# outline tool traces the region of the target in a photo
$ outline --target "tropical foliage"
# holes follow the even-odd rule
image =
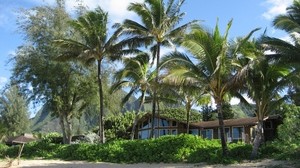
[[[121,26],[123,33],[129,36],[128,42],[130,47],[150,47],[152,54],[152,59],[155,60],[156,58],[156,69],[155,86],[153,91],[152,102],[152,109],[153,121],[157,108],[157,96],[158,92],[155,87],[158,87],[159,71],[158,65],[160,64],[161,51],[161,47],[172,47],[184,34],[186,30],[189,26],[195,22],[195,21],[190,22],[180,26],[178,26],[179,21],[181,21],[185,13],[181,12],[181,7],[186,0],[168,0],[165,4],[165,1],[161,0],[145,0],[144,3],[131,3],[127,9],[137,14],[141,20],[141,23],[133,20],[125,19]],[[154,137],[154,125],[152,125],[151,137]]]
[[[187,162],[194,163],[204,162],[211,163],[233,163],[248,158],[251,149],[251,145],[240,143],[235,143],[228,145],[230,154],[227,158],[222,157],[222,153],[220,149],[221,143],[217,140],[207,140],[191,135],[181,135],[179,136],[166,136],[155,139],[143,140],[135,141],[121,140],[105,143],[107,144],[88,144],[84,143],[69,145],[60,145],[43,142],[44,141],[31,143],[25,146],[23,156],[29,158],[36,157],[40,157],[52,159],[79,160],[99,161],[103,162],[124,163],[139,163],[143,162],[152,163],[158,163],[162,162],[167,163]],[[15,155],[18,149],[13,147],[9,148],[3,147],[0,144],[0,157],[7,155],[11,157]]]
[[[287,10],[287,14],[277,16],[273,22],[274,27],[286,31],[290,36],[291,42],[266,36],[266,31],[261,37],[250,39],[258,29],[252,30],[248,35],[231,39],[229,34],[233,21],[229,21],[223,34],[220,30],[217,22],[213,30],[206,29],[194,21],[181,24],[185,14],[181,9],[186,0],[145,0],[141,3],[134,2],[129,5],[128,10],[138,15],[138,20],[125,19],[122,23],[114,24],[113,30],[109,28],[108,13],[99,7],[89,11],[81,6],[76,16],[67,13],[64,0],[57,0],[55,6],[42,6],[20,11],[18,23],[20,32],[25,37],[24,42],[16,51],[16,55],[12,58],[13,66],[10,88],[0,97],[0,140],[7,136],[24,131],[28,126],[28,110],[27,101],[36,104],[45,104],[53,116],[58,118],[65,144],[71,142],[74,132],[83,133],[74,127],[74,120],[84,118],[92,124],[88,128],[90,132],[98,121],[98,128],[94,131],[99,134],[101,143],[105,143],[105,138],[111,142],[104,144],[54,145],[45,140],[28,145],[24,152],[26,157],[38,157],[119,162],[204,162],[217,163],[244,159],[251,154],[252,158],[268,155],[264,152],[269,149],[276,153],[281,152],[288,155],[299,155],[299,134],[297,130],[299,115],[299,105],[300,85],[299,80],[300,26],[300,0],[295,0]],[[216,140],[211,141],[188,135],[170,136],[142,141],[113,140],[120,139],[129,139],[130,133],[133,140],[135,126],[141,114],[151,105],[153,121],[156,115],[178,119],[187,123],[187,134],[189,130],[189,122],[194,121],[218,119],[221,138],[220,142]],[[228,144],[225,140],[223,120],[235,117],[229,102],[232,97],[239,98],[244,107],[251,108],[249,115],[254,115],[259,119],[253,147],[243,144]],[[279,136],[288,137],[284,140],[280,138],[258,150],[263,141],[263,121],[269,114],[281,114],[284,118],[278,132]],[[16,148],[7,148],[0,145],[0,154],[14,155]],[[175,50],[162,56],[162,50],[170,47]],[[202,113],[196,112],[193,107],[202,105]],[[152,122],[151,136],[154,137],[154,122]],[[210,108],[209,103],[216,103],[216,109]],[[125,112],[129,105],[134,112]],[[120,61],[112,66],[113,61]],[[293,149],[289,154],[288,149]]]
[[[165,57],[163,62],[163,66],[167,65],[171,67],[170,74],[176,76],[184,81],[187,80],[193,86],[203,87],[207,93],[212,96],[217,106],[218,116],[220,126],[223,151],[225,155],[227,152],[227,147],[224,136],[224,127],[222,105],[224,102],[224,97],[235,88],[238,84],[236,81],[236,77],[239,71],[234,65],[232,61],[237,55],[241,47],[249,38],[255,30],[254,30],[239,43],[233,52],[230,52],[228,44],[228,35],[232,22],[231,20],[227,26],[224,36],[221,35],[217,24],[213,32],[206,31],[198,25],[193,27],[191,31],[182,41],[182,46],[187,49],[188,52],[192,54],[192,58],[183,53],[175,52]]]
[[[14,136],[24,132],[24,131],[28,131],[30,125],[29,124],[29,112],[28,110],[26,101],[24,97],[18,88],[18,86],[12,86],[2,94],[0,97],[0,127],[1,125],[0,132],[0,140],[7,137],[12,136]]]

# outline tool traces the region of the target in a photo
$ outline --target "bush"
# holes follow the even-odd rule
[[[30,143],[25,145],[22,157],[32,158],[33,157],[41,157],[49,159],[79,160],[98,161],[121,163],[135,163],[146,162],[150,163],[159,162],[171,163],[180,162],[190,162],[194,163],[197,162],[220,163],[233,163],[249,157],[251,150],[251,146],[242,143],[232,144],[228,144],[229,152],[229,157],[225,158],[222,157],[222,152],[221,145],[219,140],[211,140],[203,139],[197,136],[189,135],[184,135],[174,136],[171,135],[165,136],[155,139],[143,140],[136,140],[132,141],[128,140],[118,140],[106,143],[107,144],[90,144],[84,143],[65,145],[50,143],[43,141]],[[13,148],[9,148],[4,152],[9,153],[15,152]],[[12,155],[16,157],[16,154]]]
[[[4,153],[5,155],[7,148],[8,150],[8,146],[4,144],[0,143],[0,158],[4,158],[5,157]]]
[[[263,146],[260,150],[261,157],[273,158],[283,160],[299,159],[300,157],[300,133],[299,129],[300,125],[300,107],[298,107],[294,105],[286,105],[282,107],[285,114],[285,117],[283,121],[283,124],[278,127],[278,139],[272,142],[270,142]]]

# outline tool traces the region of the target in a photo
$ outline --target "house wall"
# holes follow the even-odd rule
[[[240,141],[244,141],[246,143],[251,143],[251,139],[252,135],[251,132],[251,128],[254,126],[228,126],[230,127],[225,127],[225,129],[229,129],[228,136],[226,133],[225,138],[226,139],[224,140],[233,142]],[[242,127],[244,131],[244,132],[242,136],[239,140],[235,139],[233,139],[233,128],[235,128],[236,127]],[[220,132],[218,127],[214,127],[210,128],[206,128],[201,130],[210,129],[214,130],[213,131],[213,139],[218,139],[222,138],[220,136]]]
[[[247,125],[243,126],[237,125],[239,126],[225,126],[225,129],[229,130],[229,131],[225,136],[226,141],[234,142],[239,141],[243,141],[246,143],[252,143],[254,139],[256,126],[254,125]],[[173,120],[166,119],[169,123],[173,122],[176,122],[176,126],[169,124],[169,126],[164,127],[161,125],[156,125],[155,127],[157,135],[161,136],[167,132],[167,134],[174,134],[175,129],[176,130],[176,134],[179,134],[186,133],[186,124],[182,122],[180,122]],[[277,119],[273,119],[271,120],[267,120],[264,124],[264,130],[265,140],[272,140],[277,136],[277,132],[276,132],[278,125],[282,123],[282,121]],[[190,133],[191,133],[195,135],[202,136],[201,133],[202,130],[211,129],[213,130],[213,139],[220,139],[219,127],[204,128],[200,128],[196,126],[192,125],[190,127]],[[140,127],[142,126],[145,121],[149,122],[151,121],[150,117],[142,119],[138,123],[137,128],[135,132],[135,138],[138,139],[139,137],[139,131],[144,130],[148,130],[150,135],[150,133],[151,127],[145,128]],[[239,133],[239,139],[233,139],[234,129],[236,127],[242,127],[243,129],[243,133],[241,137]],[[235,130],[235,137],[236,135],[237,134]],[[165,130],[163,131],[159,132],[161,131],[159,130]],[[265,123],[268,122],[267,124]]]

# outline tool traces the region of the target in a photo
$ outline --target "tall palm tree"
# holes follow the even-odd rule
[[[109,37],[108,35],[107,22],[108,17],[107,13],[103,11],[99,6],[95,11],[90,11],[74,20],[70,24],[73,29],[75,35],[73,39],[60,39],[55,41],[55,44],[61,48],[63,53],[60,57],[63,61],[65,59],[69,60],[74,59],[80,60],[84,62],[88,65],[94,65],[95,61],[97,62],[97,76],[99,88],[99,101],[100,105],[99,122],[99,130],[100,142],[103,143],[105,142],[104,127],[103,117],[104,113],[104,107],[102,79],[102,63],[104,59],[116,59],[121,55],[122,47],[121,43],[117,44],[117,40],[120,35],[120,31],[115,31],[113,35]],[[77,34],[80,37],[76,37]]]
[[[300,35],[299,37],[300,29],[300,19],[299,21],[300,13],[300,0],[295,0],[291,6],[287,8],[287,14],[278,15],[273,21],[273,26],[278,29],[280,29],[286,32],[290,35],[291,41],[287,41],[280,39],[272,37],[264,37],[263,42],[269,50],[273,51],[274,53],[267,56],[279,63],[289,65],[293,67],[299,71],[300,69],[299,63],[300,61]],[[299,97],[300,91],[300,86],[298,82],[300,78],[297,78],[290,87],[290,93],[291,98],[294,102],[298,102],[299,105],[299,100],[296,99]],[[296,74],[299,76],[300,73]]]
[[[248,42],[247,50],[242,50],[242,56],[236,59],[236,63],[243,67],[243,71],[245,75],[243,75],[245,82],[244,88],[241,88],[241,92],[247,95],[251,99],[255,102],[256,110],[256,114],[258,121],[257,129],[252,151],[251,158],[257,157],[258,149],[264,138],[263,135],[263,122],[264,118],[270,114],[272,110],[281,105],[281,104],[285,99],[287,97],[279,95],[283,93],[283,91],[290,83],[291,78],[293,78],[293,74],[292,70],[289,66],[279,63],[275,61],[270,61],[268,57],[264,53],[264,49],[261,44],[257,41],[253,40]],[[242,102],[246,102],[245,98]]]
[[[152,90],[151,86],[153,83],[155,76],[155,72],[151,70],[150,64],[149,62],[150,58],[149,54],[145,53],[141,53],[136,56],[136,57],[124,59],[125,65],[125,67],[116,73],[114,79],[115,77],[116,81],[111,88],[112,91],[115,91],[119,89],[124,88],[131,87],[131,88],[128,94],[123,98],[122,103],[123,104],[125,104],[133,94],[135,94],[140,93],[141,95],[139,98],[139,107],[137,112],[136,110],[136,115],[132,129],[131,135],[131,139],[134,139],[134,135],[136,126],[138,119],[138,113],[141,111],[144,104],[146,95],[153,91]]]
[[[190,26],[197,21],[192,21],[180,26],[176,27],[186,13],[179,11],[185,0],[168,0],[165,4],[164,0],[145,0],[144,3],[132,3],[129,5],[128,10],[134,12],[140,17],[141,23],[131,20],[126,19],[121,26],[124,34],[131,36],[130,40],[129,38],[131,48],[132,47],[148,47],[150,44],[153,55],[153,60],[157,59],[156,60],[156,65],[159,65],[161,47],[164,46],[168,47],[174,45],[178,39],[182,37],[186,30]],[[157,90],[155,89],[153,94],[152,109],[153,121],[155,116],[157,97]],[[158,81],[159,71],[158,66],[156,66],[156,81],[157,86]],[[154,135],[154,123],[152,123],[151,136],[152,138]]]
[[[238,51],[245,41],[247,41],[255,30],[254,30],[242,40],[239,46],[237,46],[233,52],[229,52],[228,37],[228,33],[232,23],[232,21],[230,21],[227,26],[224,36],[220,35],[218,23],[212,33],[203,29],[199,26],[194,26],[189,34],[185,36],[182,46],[190,52],[193,57],[191,58],[183,53],[175,52],[165,57],[161,66],[165,66],[170,63],[173,68],[172,74],[184,79],[188,79],[195,84],[202,85],[209,94],[213,97],[217,107],[219,123],[223,153],[223,155],[227,155],[227,146],[224,134],[224,127],[222,105],[224,102],[224,96],[230,92],[234,88],[237,81],[235,80],[234,76],[237,71],[234,71],[234,64],[232,64],[232,59],[237,56]]]

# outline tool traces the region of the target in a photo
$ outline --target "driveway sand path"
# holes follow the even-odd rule
[[[283,161],[278,161],[267,159],[257,162],[249,162],[237,164],[229,165],[208,165],[204,163],[190,164],[181,163],[177,164],[170,164],[158,163],[150,164],[146,163],[130,164],[121,164],[109,163],[99,162],[97,163],[81,161],[73,161],[51,160],[20,160],[20,164],[18,166],[16,160],[12,162],[10,168],[254,168],[258,167],[263,168],[300,168],[300,166],[295,163]],[[3,160],[0,163],[0,168],[8,168],[7,161]]]

